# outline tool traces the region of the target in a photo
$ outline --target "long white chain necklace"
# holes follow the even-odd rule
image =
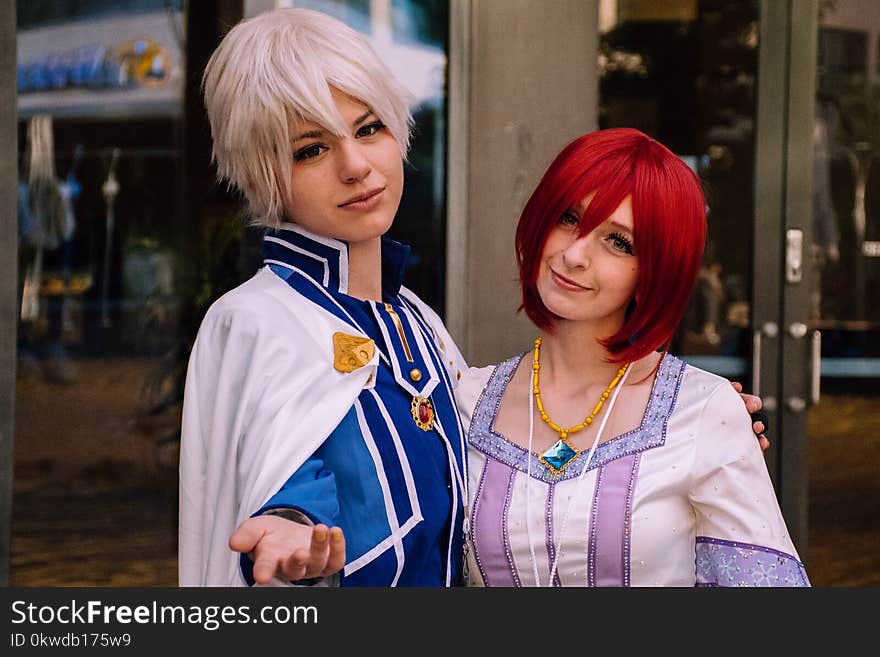
[[[567,522],[573,501],[577,498],[584,475],[589,468],[589,464],[597,447],[606,424],[610,417],[617,398],[632,367],[628,367],[611,395],[606,411],[580,473],[574,485],[574,489],[568,501],[561,526],[548,581],[548,586],[552,587],[563,550],[564,538]],[[531,466],[533,451],[534,412],[535,404],[534,387],[530,385],[529,430],[526,489],[526,533],[529,546],[531,564],[536,587],[542,587],[538,571],[534,544],[531,533],[530,512]],[[552,534],[550,538],[552,544]]]

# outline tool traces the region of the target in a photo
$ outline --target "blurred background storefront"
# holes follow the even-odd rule
[[[207,123],[199,91],[200,70],[225,31],[238,20],[278,6],[300,6],[331,13],[365,34],[415,98],[416,130],[401,207],[391,235],[414,246],[407,283],[441,313],[472,365],[490,364],[527,347],[533,330],[518,316],[512,236],[518,212],[553,155],[573,137],[598,127],[633,126],[665,142],[702,177],[707,193],[710,236],[697,290],[672,350],[695,364],[738,381],[762,395],[769,411],[772,446],[766,456],[788,523],[814,584],[836,586],[880,585],[880,217],[880,15],[873,0],[94,0],[21,0],[0,10],[0,82],[10,107],[0,114],[2,229],[0,263],[7,267],[0,320],[0,468],[0,581],[14,585],[158,586],[176,584],[177,455],[183,378],[190,346],[207,306],[258,268],[260,232],[247,226],[238,199],[214,182]]]

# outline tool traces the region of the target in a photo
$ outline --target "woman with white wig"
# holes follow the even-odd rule
[[[407,95],[362,36],[335,19],[304,9],[282,9],[241,22],[228,33],[206,66],[204,89],[219,176],[244,195],[255,223],[265,227],[263,269],[213,304],[200,327],[188,368],[181,444],[179,565],[181,585],[241,585],[313,581],[344,569],[340,584],[447,586],[457,583],[461,575],[463,507],[465,498],[464,435],[455,406],[452,387],[465,363],[436,314],[400,283],[410,248],[383,236],[391,226],[400,201],[412,120]]]
[[[255,224],[265,227],[264,266],[253,277],[215,302],[203,320],[190,358],[184,401],[180,472],[179,572],[181,585],[326,584],[337,581],[344,586],[449,586],[461,583],[467,481],[464,432],[452,391],[467,365],[437,315],[401,284],[410,248],[385,237],[400,203],[411,124],[407,95],[362,36],[335,19],[304,9],[281,9],[241,22],[226,35],[206,66],[204,89],[219,176],[243,194]]]

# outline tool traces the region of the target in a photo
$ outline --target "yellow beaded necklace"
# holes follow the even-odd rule
[[[550,419],[543,407],[539,388],[540,348],[542,340],[539,336],[534,342],[533,371],[533,391],[537,408],[542,420],[555,431],[559,433],[560,440],[539,456],[539,460],[555,475],[560,473],[582,452],[569,442],[570,435],[590,425],[602,407],[629,367],[629,363],[623,365],[601,395],[599,400],[590,413],[581,423],[567,428],[561,427]]]

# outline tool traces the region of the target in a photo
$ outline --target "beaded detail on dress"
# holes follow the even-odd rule
[[[540,461],[536,455],[513,443],[493,428],[502,396],[525,352],[501,363],[494,369],[476,405],[468,434],[468,443],[479,451],[524,473],[531,470],[532,476],[546,483],[552,483],[577,477],[583,468],[586,451],[580,455],[561,473],[555,474]],[[661,361],[641,423],[638,427],[598,445],[589,466],[590,470],[624,456],[644,451],[664,444],[668,419],[674,409],[686,364],[681,360],[667,353]],[[531,467],[527,462],[531,457]]]

